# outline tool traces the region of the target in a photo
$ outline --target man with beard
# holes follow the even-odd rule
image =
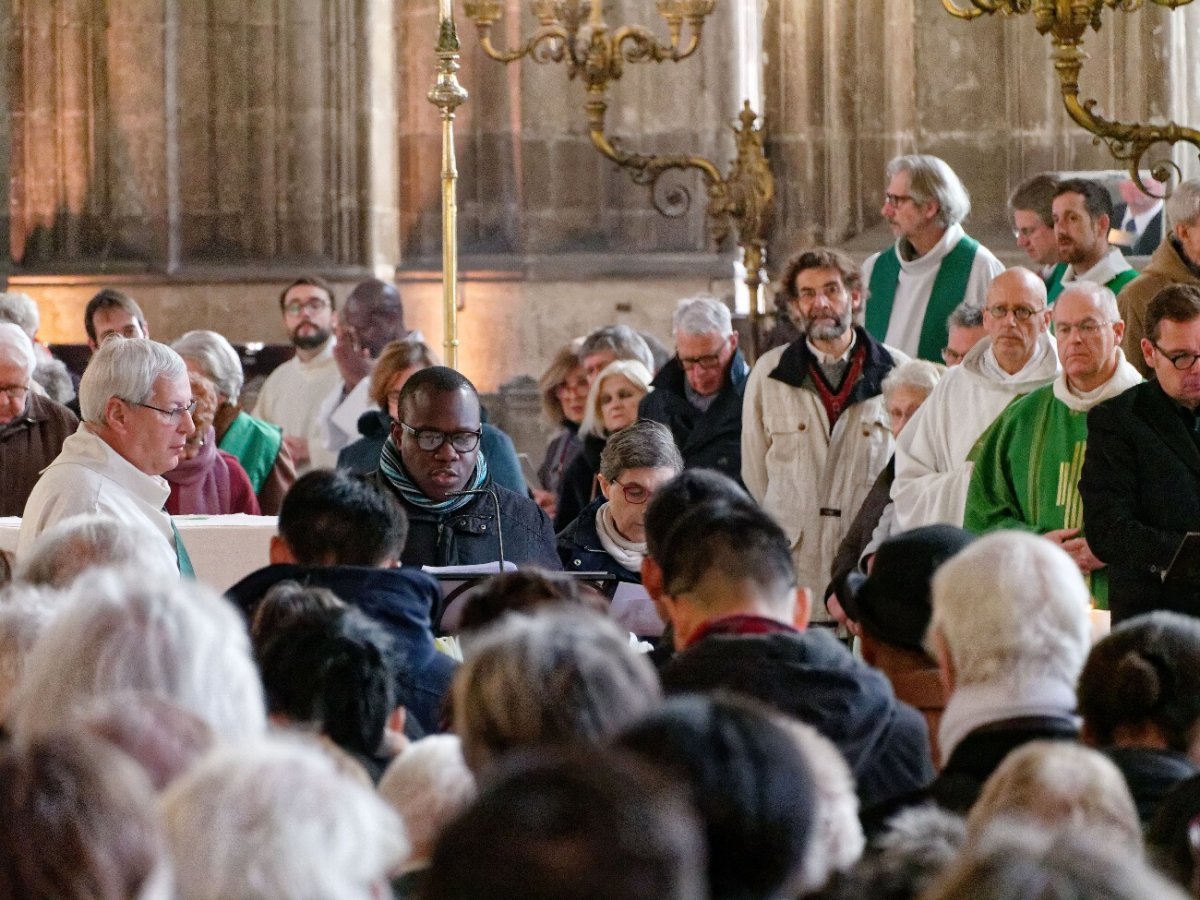
[[[332,468],[336,463],[336,454],[325,449],[322,443],[320,424],[317,413],[322,400],[339,386],[342,380],[334,355],[333,328],[336,322],[336,298],[330,285],[318,276],[305,276],[290,284],[279,297],[284,326],[296,351],[295,356],[274,370],[267,378],[260,391],[253,415],[283,428],[285,442],[299,473],[312,468]]]
[[[750,493],[781,525],[788,538],[800,585],[821,591],[829,580],[832,560],[852,518],[893,450],[893,437],[880,386],[886,373],[909,357],[880,343],[851,320],[862,304],[862,277],[855,263],[837,251],[818,249],[801,252],[788,263],[782,281],[790,312],[802,336],[791,344],[773,349],[759,359],[750,374],[744,394],[742,442],[742,478]]]
[[[1067,266],[1056,270],[1048,286],[1048,302],[1053,304],[1064,288],[1074,282],[1086,281],[1107,286],[1115,295],[1138,275],[1118,249],[1109,246],[1108,235],[1113,213],[1113,204],[1107,189],[1096,182],[1085,179],[1068,179],[1059,184],[1052,202],[1052,215],[1060,259]]]

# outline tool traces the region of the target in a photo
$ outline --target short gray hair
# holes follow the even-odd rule
[[[205,375],[213,381],[219,394],[232,404],[236,404],[244,383],[244,374],[240,358],[228,340],[217,332],[205,330],[194,330],[186,333],[172,343],[172,347],[180,356],[197,364]]]
[[[26,377],[31,379],[36,368],[36,356],[31,340],[24,330],[19,325],[9,322],[0,322],[0,358],[11,359],[23,365],[26,371]]]
[[[613,352],[618,360],[636,360],[642,363],[649,372],[655,369],[653,355],[645,340],[633,329],[626,325],[611,325],[595,329],[586,336],[579,350],[579,357],[582,361],[587,356],[606,351]]]
[[[19,326],[31,339],[35,336],[40,324],[40,314],[38,306],[35,300],[28,294],[21,292],[0,293],[0,321],[13,323]]]
[[[79,393],[81,416],[84,421],[93,424],[104,424],[107,402],[115,396],[131,403],[145,403],[151,399],[157,381],[161,376],[171,380],[186,378],[187,370],[183,359],[168,346],[148,339],[126,339],[122,338],[105,341],[92,357],[81,379]]]
[[[411,846],[410,865],[429,861],[439,832],[472,802],[476,794],[475,780],[463,757],[461,740],[455,735],[440,734],[428,736],[411,744],[387,768],[378,785],[378,792],[387,804],[401,816]]]
[[[671,468],[677,474],[683,470],[683,461],[670,430],[659,422],[640,420],[615,433],[610,437],[601,453],[599,472],[610,482],[616,480],[626,470],[641,468]]]
[[[716,297],[706,294],[680,299],[672,316],[672,329],[674,334],[703,335],[715,333],[725,339],[733,333],[731,314],[729,308]]]
[[[947,328],[981,328],[984,324],[984,306],[966,302],[957,305],[947,319]]]
[[[913,359],[892,368],[882,381],[881,388],[886,400],[899,388],[908,387],[923,391],[927,397],[936,387],[945,371],[944,367],[925,360]]]
[[[1089,281],[1080,280],[1071,282],[1064,286],[1058,298],[1056,298],[1055,308],[1057,308],[1057,301],[1069,293],[1078,293],[1087,295],[1097,300],[1103,314],[1109,322],[1121,321],[1121,316],[1116,297],[1113,291],[1105,285]]]
[[[81,575],[95,568],[137,567],[145,574],[158,563],[158,557],[148,557],[144,552],[147,541],[157,538],[148,528],[101,514],[84,514],[67,518],[41,533],[17,566],[17,578],[31,584],[66,589]],[[173,573],[162,571],[153,574],[166,577]]]
[[[1165,207],[1168,219],[1172,225],[1180,223],[1190,225],[1196,225],[1200,219],[1200,179],[1189,179],[1179,183],[1165,202]]]
[[[174,851],[177,886],[182,900],[216,900],[233,897],[320,897],[341,900],[367,900],[403,860],[408,848],[399,819],[369,787],[338,770],[333,759],[313,743],[276,737],[216,749],[166,790],[161,800],[168,841]]]
[[[1089,591],[1076,565],[1067,553],[1044,537],[1018,531],[998,531],[976,540],[940,567],[932,580],[932,617],[929,629],[942,635],[954,666],[959,685],[988,683],[1010,676],[1018,680],[1055,681],[1074,689],[1090,645]]]
[[[456,674],[451,688],[455,732],[461,736],[465,761],[477,775],[509,750],[542,748],[580,742],[600,744],[660,704],[661,692],[658,676],[649,660],[630,646],[629,637],[611,621],[591,612],[550,610],[527,616],[513,613],[479,635],[472,644],[467,658]]]
[[[970,212],[971,206],[969,194],[957,175],[947,163],[938,157],[926,154],[914,154],[894,158],[887,164],[886,173],[888,178],[902,171],[909,175],[909,193],[917,203],[936,201],[939,206],[937,221],[942,227],[947,228],[964,220]]]
[[[68,601],[31,652],[22,686],[14,704],[13,731],[22,740],[50,731],[98,699],[123,690],[140,690],[168,698],[201,717],[221,738],[236,739],[261,734],[265,728],[265,712],[261,682],[252,657],[244,623],[232,605],[210,589],[196,582],[147,579],[143,571],[121,575],[107,570],[75,583]]]

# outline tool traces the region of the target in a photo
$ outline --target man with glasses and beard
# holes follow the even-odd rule
[[[742,478],[751,495],[780,523],[790,543],[800,585],[819,591],[829,582],[832,561],[842,538],[877,475],[892,453],[893,438],[881,388],[882,380],[893,367],[909,357],[882,344],[852,321],[862,304],[862,280],[856,264],[838,251],[818,249],[800,252],[787,265],[781,282],[792,316],[802,336],[790,344],[764,353],[752,370],[745,389],[742,426]]]
[[[299,473],[315,468],[332,468],[336,463],[336,453],[326,450],[322,443],[320,423],[317,414],[321,401],[341,384],[342,379],[333,352],[336,341],[332,333],[337,320],[335,295],[331,286],[319,276],[305,276],[292,283],[280,294],[280,308],[289,339],[296,349],[295,356],[275,369],[267,378],[260,391],[253,415],[283,428],[285,442]]]
[[[481,432],[481,409],[476,389],[461,373],[447,367],[433,366],[414,373],[403,385],[397,405],[398,416],[381,453],[379,469],[369,477],[399,500],[409,520],[408,538],[400,560],[406,565],[459,566],[494,562],[501,558],[516,565],[533,565],[554,570],[561,569],[550,521],[532,500],[492,482],[486,457],[479,447]]]

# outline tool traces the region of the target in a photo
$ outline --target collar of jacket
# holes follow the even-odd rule
[[[850,394],[849,403],[851,405],[880,394],[882,390],[882,380],[894,365],[895,361],[884,345],[873,338],[861,326],[855,325],[856,347],[864,347],[866,354],[862,374]],[[810,367],[816,363],[815,355],[808,349],[806,337],[801,337],[787,346],[779,358],[779,362],[769,377],[800,389],[809,378]]]
[[[480,489],[494,491],[497,499],[494,505],[491,496],[476,495],[467,506],[448,514],[438,513],[403,503],[406,514],[411,522],[422,522],[433,523],[443,528],[449,528],[455,531],[476,534],[482,534],[495,530],[491,523],[495,521],[500,511],[499,507],[502,503],[499,490],[489,475]]]
[[[686,374],[677,354],[667,361],[652,381],[654,388],[685,397]],[[732,358],[719,393],[722,393],[731,387],[742,390],[751,369],[740,349],[737,349]]]

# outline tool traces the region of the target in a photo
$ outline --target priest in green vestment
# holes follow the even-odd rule
[[[1107,571],[1088,546],[1078,485],[1087,439],[1087,411],[1095,405],[1125,391],[1143,380],[1137,370],[1126,361],[1119,345],[1124,329],[1112,290],[1091,282],[1078,282],[1065,288],[1051,314],[1062,368],[1053,382],[1024,396],[1008,407],[982,436],[971,454],[975,463],[968,492],[964,521],[965,528],[980,533],[1006,528],[1036,531],[1057,543],[1071,555],[1086,578],[1098,606],[1107,608]]]

